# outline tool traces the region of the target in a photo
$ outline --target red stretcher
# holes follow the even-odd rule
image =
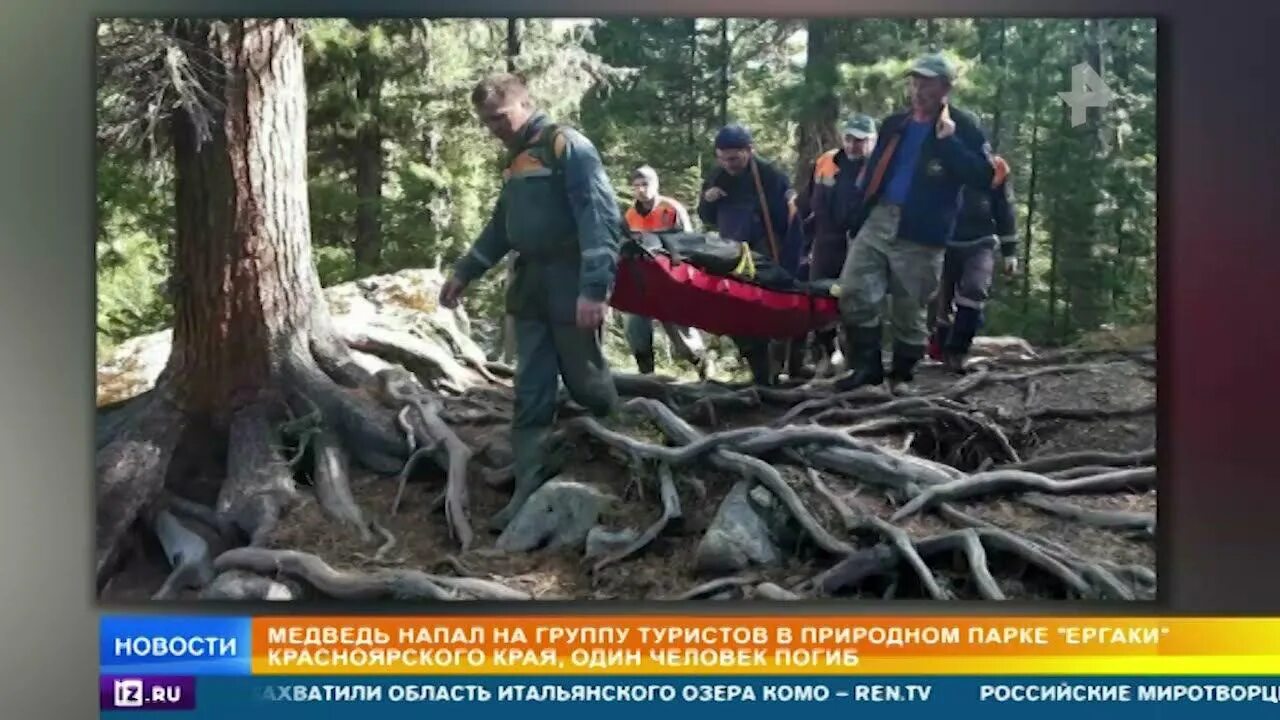
[[[623,253],[619,260],[615,288],[610,304],[619,310],[723,336],[777,339],[791,339],[839,322],[838,301],[836,297],[807,290],[790,291],[767,288],[745,279],[710,273],[686,261],[673,262],[668,255],[660,253]]]

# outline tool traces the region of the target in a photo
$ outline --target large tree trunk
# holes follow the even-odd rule
[[[382,75],[378,60],[370,47],[369,22],[363,24],[366,34],[357,51],[357,74],[356,97],[364,118],[357,131],[355,147],[355,180],[357,201],[356,220],[355,259],[358,268],[365,273],[376,271],[380,264],[382,251],[381,216],[383,173],[383,160],[381,114]]]
[[[223,529],[236,529],[251,543],[261,542],[294,498],[293,474],[276,448],[274,435],[289,407],[318,409],[316,420],[354,440],[352,451],[369,467],[393,473],[405,451],[391,415],[363,393],[338,386],[372,382],[371,375],[355,371],[346,345],[337,339],[312,261],[306,175],[306,99],[298,21],[249,19],[227,23],[179,22],[179,38],[212,100],[204,109],[189,107],[175,115],[173,124],[176,182],[175,318],[171,356],[155,387],[101,450],[98,457],[97,568],[100,585],[118,558],[119,546],[136,518],[149,519],[169,475],[185,475],[169,469],[174,455],[225,455],[225,461],[200,470],[225,476],[217,493],[215,512]]]
[[[838,100],[833,90],[837,82],[833,28],[833,21],[829,19],[812,19],[807,22],[808,40],[804,80],[807,104],[798,130],[797,147],[797,166],[794,186],[801,195],[807,193],[812,176],[814,161],[818,154],[837,145],[839,141],[836,131],[839,109]]]
[[[521,52],[521,38],[518,18],[509,18],[507,21],[506,44],[506,68],[508,73],[515,73],[517,68],[517,59]]]
[[[225,107],[208,143],[197,143],[197,125],[185,112],[175,122],[176,194],[176,274],[182,283],[175,299],[174,347],[170,365],[185,411],[210,414],[217,424],[226,426],[230,413],[273,385],[286,357],[307,355],[312,319],[325,316],[312,262],[306,177],[305,96],[300,49],[292,23],[249,20],[218,30],[217,49],[226,68],[221,91]]]
[[[721,126],[727,125],[729,113],[728,109],[731,84],[731,73],[732,51],[729,34],[729,18],[721,19],[720,27],[721,59],[719,78],[719,121]]]

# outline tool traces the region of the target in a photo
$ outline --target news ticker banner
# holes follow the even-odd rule
[[[1124,618],[533,616],[503,617],[114,617],[101,620],[100,694],[103,711],[145,710],[179,712],[183,717],[270,714],[272,718],[314,716],[322,708],[418,708],[425,703],[501,711],[512,705],[563,705],[587,715],[604,707],[688,710],[712,703],[757,708],[807,704],[858,705],[870,711],[890,706],[899,720],[946,705],[948,709],[1043,706],[1079,708],[1082,703],[1117,708],[1203,707],[1206,703],[1280,710],[1280,619]]]

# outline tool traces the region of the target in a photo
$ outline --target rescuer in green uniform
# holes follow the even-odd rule
[[[495,265],[510,251],[517,253],[506,298],[507,310],[515,319],[517,354],[512,444],[516,485],[510,503],[489,523],[493,529],[504,529],[527,499],[546,479],[545,445],[556,414],[559,377],[563,379],[572,399],[596,416],[608,416],[617,405],[618,395],[602,349],[602,323],[614,279],[622,233],[622,220],[618,204],[596,148],[586,137],[571,128],[557,126],[535,108],[525,84],[515,75],[499,74],[478,83],[470,100],[482,122],[509,150],[504,182],[491,219],[469,252],[458,262],[440,294],[440,305],[454,308],[468,285]]]

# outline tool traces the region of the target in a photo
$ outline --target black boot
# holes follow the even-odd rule
[[[925,354],[925,346],[910,345],[895,342],[892,366],[889,376],[890,384],[897,387],[912,381],[914,377],[914,369]]]
[[[964,365],[974,338],[982,323],[982,313],[980,309],[967,306],[961,306],[956,313],[955,321],[948,336],[944,340],[942,348],[945,362],[948,370],[961,374],[965,372]]]
[[[878,385],[884,381],[884,372],[881,354],[882,328],[878,325],[873,327],[848,327],[846,331],[849,348],[848,360],[851,372],[834,382],[835,389],[840,392],[846,392],[866,385]]]
[[[655,369],[655,357],[654,352],[650,351],[646,353],[636,353],[635,357],[638,365],[638,370],[640,374],[653,374]]]
[[[789,344],[787,358],[787,374],[791,380],[810,379],[814,377],[814,371],[805,366],[806,359],[807,337],[791,340]]]
[[[752,375],[753,383],[760,386],[770,386],[774,384],[773,365],[770,349],[768,345],[761,344],[748,350],[745,354]]]

